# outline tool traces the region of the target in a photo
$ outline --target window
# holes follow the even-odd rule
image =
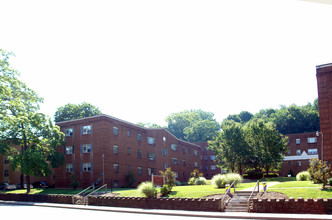
[[[301,155],[301,150],[296,150],[296,155]]]
[[[287,154],[290,155],[291,154],[291,150],[288,150]]]
[[[119,181],[118,180],[114,180],[113,183],[113,187],[115,188],[119,188]]]
[[[138,175],[142,175],[142,167],[138,167]]]
[[[198,162],[194,162],[194,167],[197,168],[199,167]]]
[[[184,159],[182,164],[184,165],[182,166],[186,166],[186,161]]]
[[[82,129],[82,133],[83,135],[87,134],[91,134],[92,133],[92,129],[91,125],[86,125],[88,126],[83,126]]]
[[[73,172],[74,171],[73,166],[73,165],[71,162],[70,164],[66,164],[66,172]]]
[[[130,155],[131,151],[131,150],[128,146],[127,151],[127,155]]]
[[[118,154],[119,152],[119,147],[117,145],[113,145],[113,154]]]
[[[129,138],[130,134],[130,130],[127,131],[127,135]]]
[[[166,169],[169,167],[168,164],[168,162],[164,162],[163,164],[163,168]]]
[[[10,162],[8,158],[6,157],[4,160],[4,164],[9,164],[9,162]]]
[[[317,149],[308,149],[308,155],[314,155],[318,154],[318,153]]]
[[[141,134],[137,134],[137,139],[140,143],[142,141]]]
[[[178,159],[176,158],[171,158],[171,160],[172,164],[177,165],[178,165]]]
[[[175,178],[178,178],[178,172],[174,172],[176,171],[172,172],[174,173]]]
[[[113,165],[113,171],[116,173],[120,172],[119,171],[119,164],[115,163]]]
[[[84,144],[82,145],[83,153],[91,153],[92,151],[92,145],[90,144]]]
[[[9,177],[9,170],[4,170],[4,177]]]
[[[164,157],[168,156],[168,149],[166,148],[162,148],[162,156],[166,156]]]
[[[178,149],[176,144],[171,144],[171,150],[176,151],[178,150],[176,149]]]
[[[148,174],[150,177],[152,173],[152,169],[150,168],[148,168]]]
[[[83,172],[88,172],[92,171],[92,167],[91,163],[83,163]]]
[[[216,156],[215,155],[211,155],[210,158],[210,160],[213,160],[211,161],[216,160]]]
[[[194,155],[197,156],[198,156],[198,151],[196,150],[194,150]]]
[[[155,145],[155,138],[151,137],[147,137],[147,143],[151,145]]]
[[[139,150],[137,152],[137,157],[141,159],[142,157],[142,152],[143,151]]]
[[[204,160],[207,161],[208,160],[208,156],[204,156]]]
[[[210,165],[210,170],[216,170],[217,169],[216,165]]]
[[[297,161],[297,166],[301,166],[301,161]]]
[[[185,155],[186,151],[185,147],[182,147],[182,151]]]
[[[317,137],[309,137],[311,138],[307,138],[307,143],[317,143]]]
[[[118,133],[118,127],[115,127],[114,125],[113,130],[113,135],[116,135],[117,137]]]
[[[67,136],[73,136],[74,132],[74,129],[72,128],[67,128],[69,129],[65,129],[65,136],[69,137]]]
[[[300,139],[296,139],[296,144],[300,144]]]
[[[148,159],[151,160],[156,160],[156,154],[154,153],[148,153]]]
[[[69,154],[73,154],[74,152],[74,146],[66,146],[66,150],[65,148],[66,152],[64,153]]]

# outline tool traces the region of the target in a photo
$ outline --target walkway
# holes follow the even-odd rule
[[[267,190],[270,186],[271,187],[280,183],[281,182],[267,182]],[[240,190],[238,191],[253,191],[255,187],[250,187],[252,188],[248,188]],[[263,189],[263,182],[258,183],[260,184],[259,188],[261,192]]]

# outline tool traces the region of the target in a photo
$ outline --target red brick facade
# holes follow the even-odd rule
[[[100,179],[110,186],[112,180],[114,187],[121,187],[127,185],[126,176],[130,170],[132,171],[136,179],[135,185],[143,181],[151,180],[151,174],[159,175],[159,171],[169,167],[177,174],[177,179],[181,182],[187,181],[190,176],[190,172],[201,167],[201,151],[200,146],[180,140],[164,129],[149,129],[126,122],[107,115],[97,116],[57,123],[66,135],[66,147],[62,150],[65,154],[66,165],[55,170],[55,187],[68,187],[70,182],[69,177],[72,172],[76,172],[82,187],[88,186]]]
[[[215,159],[215,155],[212,151],[208,149],[208,143],[206,142],[202,142],[200,143],[195,143],[200,146],[201,146],[201,171],[206,179],[211,179],[214,175],[219,174],[220,174],[222,170],[218,167],[216,166]]]
[[[309,133],[291,134],[285,135],[288,139],[288,146],[289,150],[286,154],[282,166],[281,176],[288,176],[289,173],[292,173],[292,176],[296,176],[296,174],[309,168],[309,160],[313,158],[321,158],[322,140],[321,136],[317,136],[315,132],[307,132]]]
[[[324,144],[323,155],[323,160],[326,161],[332,162],[332,64],[326,64],[324,65],[320,65],[316,67],[316,75],[317,79],[318,91],[319,113],[320,117],[320,126],[321,132],[323,136],[324,141],[323,146]]]

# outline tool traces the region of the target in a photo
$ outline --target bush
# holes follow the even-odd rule
[[[219,188],[224,188],[226,184],[225,177],[225,175],[219,174],[215,175],[212,178],[212,185],[216,185]]]
[[[70,182],[69,186],[75,190],[80,184],[79,180],[78,182],[78,177],[75,173],[71,173],[70,178]]]
[[[332,178],[329,178],[327,181],[327,182],[331,187],[332,185]]]
[[[259,179],[263,178],[263,174],[262,172],[254,171],[249,171],[243,176],[249,179]]]
[[[165,184],[161,187],[160,192],[162,195],[163,196],[164,196],[168,195],[171,190],[171,187],[167,184]]]
[[[308,171],[301,171],[303,172],[299,172],[296,176],[296,180],[299,181],[308,181],[309,179],[310,174],[309,173]]]
[[[206,185],[206,179],[203,177],[199,177],[195,179],[195,183],[193,184],[198,185]]]
[[[196,178],[192,177],[188,180],[188,184],[190,185],[194,185],[195,183],[195,179]]]
[[[181,186],[183,184],[180,182],[181,181],[175,180],[175,185],[177,186]]]
[[[236,185],[240,183],[242,183],[243,179],[242,179],[241,175],[234,173],[229,173],[225,175],[225,180],[226,184],[233,184],[231,183],[235,182],[234,184]]]
[[[150,198],[156,197],[157,195],[157,191],[156,187],[151,183],[153,182],[143,182],[137,187],[139,188],[137,188],[139,192],[143,194],[147,197]]]

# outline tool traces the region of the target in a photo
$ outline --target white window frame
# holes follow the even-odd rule
[[[301,150],[296,150],[296,155],[301,155]]]
[[[311,137],[307,138],[307,143],[310,143],[308,144],[313,143],[317,143],[317,137]]]
[[[210,170],[216,170],[217,168],[217,166],[215,165],[210,165]]]
[[[175,144],[171,144],[171,150],[176,151],[178,150],[178,146]]]
[[[69,128],[65,129],[65,135],[66,137],[73,136],[74,133],[74,129],[72,128]]]
[[[301,142],[300,138],[297,138],[296,140],[296,144],[299,145]]]
[[[92,171],[92,167],[91,163],[83,163],[82,168],[83,172],[91,172]]]
[[[154,137],[149,137],[148,135],[147,139],[147,143],[151,145],[155,145],[156,143],[156,142]]]
[[[211,162],[212,161],[216,160],[216,155],[211,155],[210,158]]]
[[[67,163],[66,166],[66,172],[74,172],[74,168],[73,163]]]
[[[92,145],[90,144],[83,144],[82,147],[82,152],[85,153],[91,153],[92,151]]]
[[[92,126],[90,125],[85,125],[87,126],[83,126],[82,129],[82,134],[84,135],[93,133],[92,132]]]
[[[118,136],[119,134],[119,128],[115,126],[113,126],[113,135]]]
[[[66,146],[66,155],[68,155],[73,154],[74,150],[73,151],[74,146]]]
[[[196,150],[194,150],[194,155],[197,156],[198,156],[198,151]]]
[[[152,161],[156,160],[156,155],[157,154],[153,153],[148,152],[148,159]]]
[[[117,145],[113,145],[113,154],[119,154],[119,146]]]
[[[178,159],[176,158],[171,158],[171,161],[173,165],[178,165]]]
[[[318,154],[318,150],[316,149],[308,149],[308,155],[317,155]]]
[[[200,167],[199,166],[198,162],[194,162],[194,167],[196,168]]]

